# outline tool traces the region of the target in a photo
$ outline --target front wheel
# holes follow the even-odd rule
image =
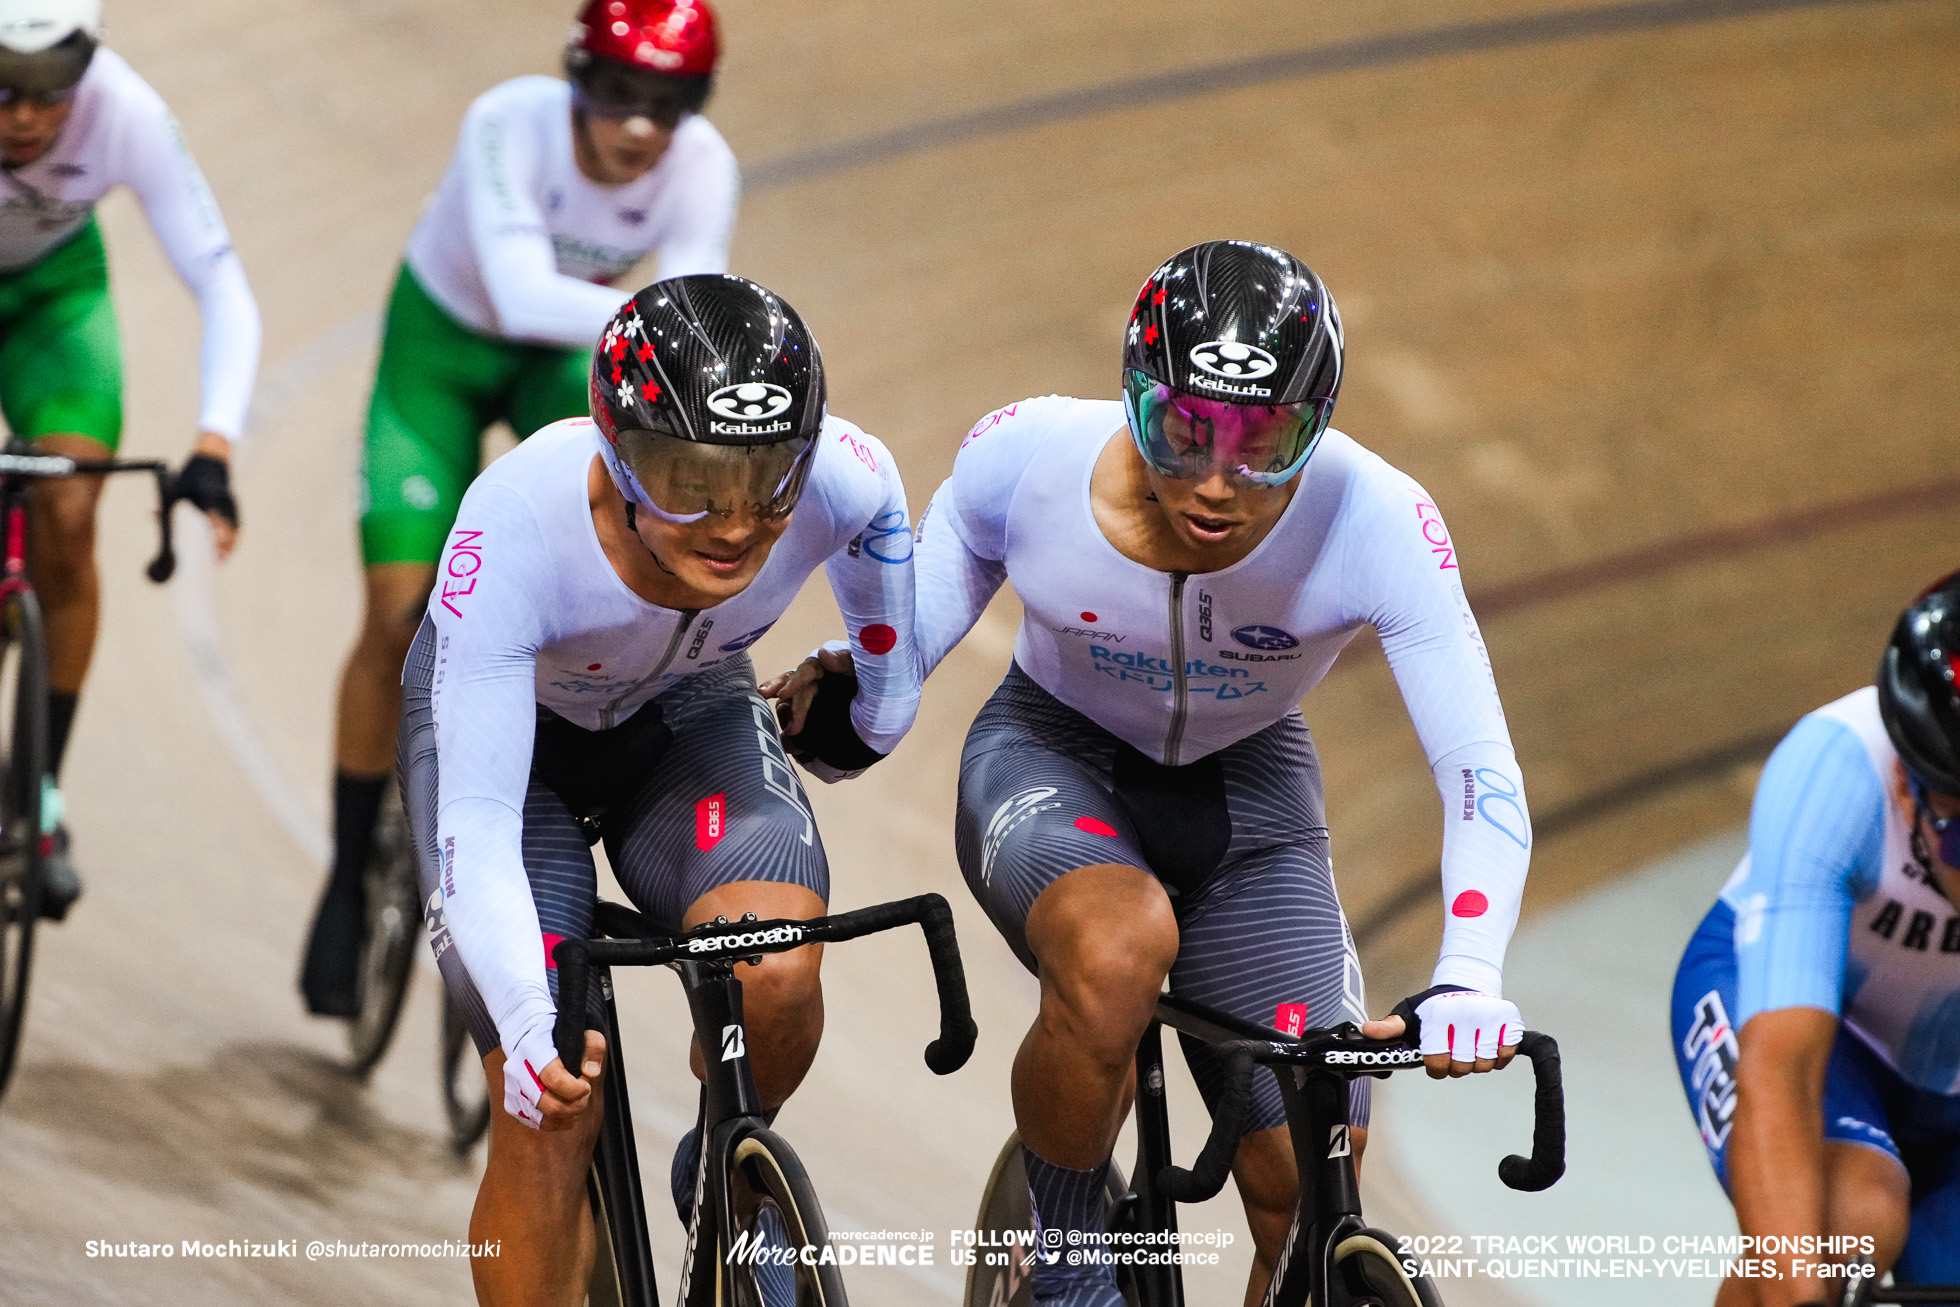
[[[444,986],[442,992],[441,1043],[439,1051],[443,1098],[451,1147],[459,1155],[467,1154],[488,1129],[491,1103],[482,1066],[462,1013]]]
[[[365,1076],[386,1052],[397,1024],[413,974],[415,949],[422,935],[422,918],[414,853],[397,788],[391,786],[377,823],[366,875],[367,924],[358,982],[359,1012],[348,1028],[352,1070]]]
[[[34,594],[21,589],[8,596],[0,606],[0,1093],[4,1093],[14,1067],[25,1014],[43,884],[43,861],[50,843],[42,829],[41,808],[47,744],[47,662],[44,627]]]
[[[1397,1237],[1377,1229],[1362,1229],[1342,1237],[1335,1245],[1333,1258],[1336,1278],[1347,1296],[1342,1301],[1354,1307],[1442,1307],[1442,1301],[1425,1276],[1411,1273],[1400,1255]]]
[[[720,1301],[733,1307],[848,1307],[842,1281],[835,1264],[817,1264],[819,1254],[829,1249],[827,1227],[808,1175],[788,1144],[771,1130],[759,1129],[742,1137],[734,1146],[727,1183],[733,1226],[727,1233],[719,1262],[725,1279]]]

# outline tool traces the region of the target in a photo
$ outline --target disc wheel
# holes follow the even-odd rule
[[[727,1279],[719,1301],[738,1307],[846,1307],[847,1298],[835,1264],[805,1265],[801,1248],[829,1249],[827,1227],[806,1171],[786,1142],[772,1131],[763,1128],[741,1138],[734,1147],[728,1183],[732,1226],[726,1236],[736,1247],[763,1248],[763,1257],[729,1263],[727,1247],[720,1258]],[[777,1248],[785,1250],[782,1258],[769,1256]]]
[[[967,1269],[964,1307],[1033,1307],[1031,1246],[1033,1218],[1019,1132],[1010,1133],[990,1172],[973,1229],[987,1245],[976,1249],[976,1261]],[[1118,1165],[1112,1160],[1106,1177],[1105,1194],[1107,1207],[1113,1209],[1128,1196],[1129,1188]],[[1136,1290],[1126,1274],[1119,1273],[1119,1286],[1128,1304],[1137,1303]],[[999,1255],[1000,1261],[989,1263],[989,1253]]]
[[[395,1031],[413,974],[414,950],[422,933],[417,874],[407,825],[396,786],[390,786],[380,815],[366,874],[367,923],[358,984],[359,1014],[347,1027],[352,1070],[366,1075],[386,1052]]]
[[[487,1085],[475,1047],[460,1010],[444,986],[442,990],[441,1035],[439,1053],[444,1104],[451,1146],[459,1155],[468,1153],[488,1129],[491,1106]]]
[[[1409,1274],[1398,1255],[1398,1239],[1377,1229],[1361,1229],[1339,1239],[1334,1248],[1334,1273],[1339,1286],[1347,1296],[1336,1300],[1348,1307],[1442,1307],[1441,1300],[1425,1276]]]
[[[31,592],[21,591],[8,596],[0,606],[0,1093],[4,1093],[14,1067],[25,1016],[43,882],[43,861],[50,843],[41,830],[42,785],[45,771],[47,719],[45,635],[38,606]]]

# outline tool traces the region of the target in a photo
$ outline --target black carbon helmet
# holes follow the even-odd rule
[[[1902,613],[1880,662],[1876,679],[1881,713],[1889,737],[1904,764],[1930,787],[1951,795],[1960,795],[1960,571],[1937,581]]]
[[[628,500],[672,518],[689,522],[710,511],[729,511],[727,495],[745,494],[767,515],[786,515],[801,491],[826,413],[825,375],[817,345],[796,310],[764,287],[739,276],[703,273],[659,282],[640,291],[618,311],[595,349],[589,389],[592,418],[601,432],[613,477]],[[698,503],[692,489],[706,479],[720,489]]]
[[[658,282],[638,292],[612,319],[594,354],[590,394],[593,418],[611,443],[625,430],[654,431],[707,444],[763,445],[816,436],[825,415],[826,393],[821,355],[797,311],[767,289],[745,278],[724,274],[699,274]]]
[[[1124,372],[1138,371],[1176,392],[1226,402],[1275,406],[1323,400],[1330,411],[1339,388],[1343,364],[1343,335],[1338,311],[1321,278],[1296,257],[1273,246],[1243,241],[1211,241],[1185,249],[1164,263],[1142,287],[1131,316],[1124,353]]]

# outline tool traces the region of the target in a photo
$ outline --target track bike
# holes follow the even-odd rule
[[[1219,1192],[1229,1174],[1248,1108],[1251,1077],[1260,1065],[1277,1076],[1298,1168],[1302,1193],[1263,1303],[1275,1307],[1439,1307],[1442,1300],[1394,1236],[1364,1223],[1350,1142],[1349,1083],[1358,1075],[1378,1077],[1423,1066],[1415,1031],[1390,1040],[1368,1039],[1350,1022],[1293,1036],[1166,993],[1137,1048],[1137,1161],[1128,1183],[1112,1161],[1107,1182],[1109,1244],[1083,1244],[1081,1251],[1148,1249],[1146,1257],[1117,1261],[1118,1286],[1130,1307],[1184,1307],[1181,1269],[1166,1253],[1178,1249],[1175,1204],[1205,1201]],[[1040,1257],[1064,1255],[1068,1250],[1037,1248],[1019,1137],[1011,1135],[993,1168],[974,1228],[994,1246],[1021,1246],[994,1264],[976,1264],[969,1270],[965,1307],[1031,1307],[1033,1266]],[[1161,1036],[1164,1025],[1212,1045],[1225,1058],[1225,1088],[1205,1146],[1191,1170],[1172,1165]],[[1503,1183],[1516,1190],[1546,1189],[1563,1174],[1565,1134],[1559,1055],[1551,1036],[1527,1031],[1518,1048],[1537,1078],[1532,1157],[1508,1156],[1498,1166]]]
[[[371,853],[365,871],[366,924],[357,981],[358,1014],[347,1024],[351,1069],[364,1077],[380,1061],[392,1040],[414,972],[415,951],[423,936],[423,918],[413,848],[398,785],[389,785],[377,820]]]
[[[85,475],[143,472],[154,474],[158,500],[159,550],[146,569],[151,581],[162,584],[175,570],[170,519],[172,476],[166,464],[155,460],[85,460],[35,453],[16,443],[0,453],[0,530],[4,530],[4,563],[0,565],[0,1094],[4,1094],[15,1064],[29,992],[36,932],[44,892],[45,862],[53,850],[53,813],[43,813],[44,796],[54,783],[48,772],[48,648],[42,613],[27,571],[28,499],[35,481]]]
[[[1960,1307],[1960,1285],[1904,1285],[1880,1284],[1876,1276],[1868,1276],[1848,1281],[1841,1300],[1842,1307],[1888,1307],[1892,1305],[1924,1305],[1928,1307]]]
[[[444,987],[441,996],[442,1007],[438,1053],[438,1065],[451,1147],[460,1156],[467,1155],[488,1130],[491,1102],[474,1044],[461,1011]]]
[[[828,1251],[828,1227],[807,1173],[786,1141],[770,1128],[754,1083],[747,1050],[738,963],[812,944],[839,942],[911,924],[923,927],[940,1006],[940,1033],[924,1052],[928,1067],[943,1076],[965,1065],[976,1038],[951,912],[942,895],[930,894],[810,920],[716,919],[679,935],[666,932],[634,910],[601,900],[594,913],[594,939],[560,941],[552,951],[559,978],[556,1048],[565,1067],[581,1066],[596,981],[598,1028],[608,1042],[601,1125],[588,1184],[598,1247],[587,1300],[591,1307],[657,1307],[658,1300],[611,976],[612,967],[669,965],[680,975],[707,1068],[702,1121],[701,1156],[676,1300],[685,1307],[847,1307],[846,1290]]]

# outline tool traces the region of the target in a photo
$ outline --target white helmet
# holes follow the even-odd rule
[[[21,54],[34,54],[46,51],[79,32],[93,45],[101,36],[101,0],[0,0],[0,47]]]

